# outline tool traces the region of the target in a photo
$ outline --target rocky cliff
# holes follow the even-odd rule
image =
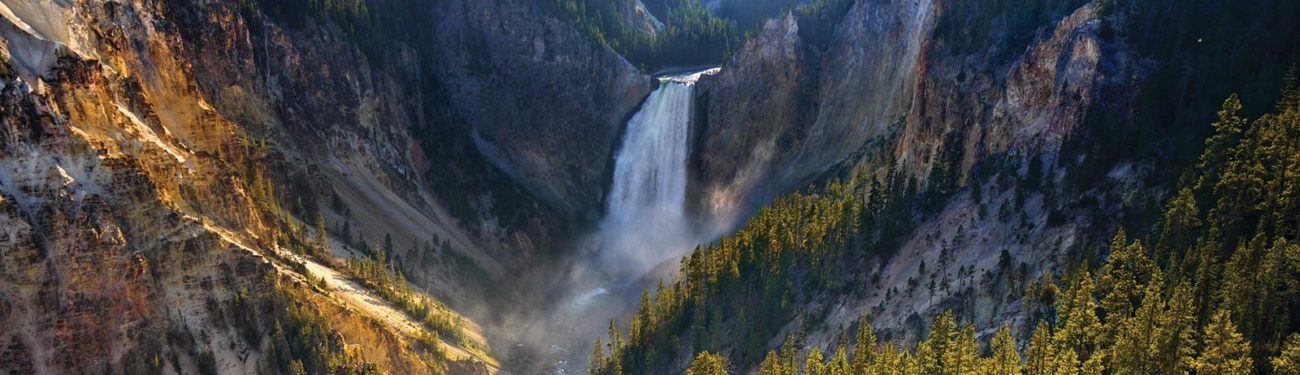
[[[1022,313],[1018,300],[1029,281],[1067,266],[1121,225],[1151,226],[1144,202],[1160,197],[1187,164],[1181,139],[1203,135],[1210,110],[1185,104],[1265,85],[1254,73],[1290,64],[1282,55],[1295,57],[1294,38],[1268,39],[1280,55],[1244,65],[1232,61],[1236,53],[1196,45],[1218,35],[1216,46],[1234,45],[1234,38],[1200,30],[1219,30],[1217,10],[1189,11],[1139,6],[1116,8],[1115,2],[1046,2],[1018,5],[923,1],[849,1],[841,14],[804,9],[770,21],[723,65],[722,72],[698,83],[691,193],[697,212],[729,229],[775,195],[833,180],[869,181],[871,199],[917,198],[916,205],[887,213],[893,221],[914,222],[897,240],[860,244],[869,255],[837,276],[838,286],[810,294],[781,332],[759,347],[775,348],[786,334],[799,336],[812,346],[831,349],[865,311],[881,336],[914,343],[936,313],[952,309],[987,335],[1004,322],[1018,323]],[[1276,27],[1266,6],[1237,15],[1247,29]],[[1176,54],[1148,44],[1152,40],[1182,41]],[[1168,29],[1149,29],[1144,22],[1162,17],[1172,20]],[[756,344],[723,342],[709,347],[740,351]],[[1171,87],[1201,90],[1180,92],[1177,100],[1156,99],[1171,94]],[[1229,76],[1239,77],[1240,88],[1215,84]],[[747,316],[747,322],[770,318]]]
[[[792,12],[782,18],[768,21],[759,35],[750,41],[724,65],[723,73],[699,83],[704,120],[696,126],[700,135],[697,142],[699,166],[695,187],[702,211],[728,222],[746,214],[755,204],[769,200],[775,194],[794,188],[858,151],[870,141],[892,138],[912,107],[916,83],[925,70],[920,58],[934,21],[934,4],[926,1],[891,1],[883,2],[854,2],[844,15],[830,20],[812,20]],[[817,22],[829,22],[830,28]]]
[[[793,13],[772,21],[725,64],[722,74],[701,81],[699,99],[703,112],[697,120],[695,197],[698,210],[718,218],[735,219],[776,194],[800,186],[839,166],[866,162],[874,169],[896,170],[926,182],[936,174],[959,183],[977,161],[1005,153],[1034,154],[1055,148],[1084,118],[1084,113],[1098,102],[1123,103],[1133,95],[1097,99],[1102,87],[1132,87],[1131,77],[1141,77],[1142,67],[1123,45],[1106,46],[1098,36],[1100,20],[1094,5],[1069,8],[1020,31],[1006,25],[991,34],[992,39],[972,42],[947,36],[948,30],[999,17],[997,9],[985,9],[983,14],[947,14],[950,3],[928,1],[853,2],[843,15],[827,19]],[[1015,44],[1017,32],[1031,35],[1023,48]],[[984,48],[985,43],[1002,43],[1004,37],[1008,45]]]
[[[475,143],[491,162],[564,215],[590,220],[602,213],[603,193],[608,183],[614,149],[625,122],[654,87],[649,78],[608,48],[589,42],[571,25],[553,17],[537,20],[538,9],[507,1],[456,1],[441,5],[436,13],[449,15],[438,26],[440,52],[432,64],[449,93],[454,106],[462,110],[462,117],[472,128]]]
[[[542,1],[485,0],[249,1],[139,0],[0,0],[0,369],[16,372],[289,372],[295,364],[313,370],[480,373],[499,368],[487,337],[510,336],[511,315],[532,313],[529,303],[561,294],[540,285],[562,278],[549,267],[572,261],[575,238],[599,219],[623,125],[655,85],[651,79]],[[1117,1],[982,3],[954,0],[814,1],[767,22],[728,59],[720,73],[699,82],[691,138],[691,208],[720,235],[776,195],[839,178],[870,182],[915,204],[887,212],[906,225],[888,245],[845,267],[846,291],[816,291],[780,331],[806,333],[810,343],[827,347],[865,310],[873,315],[882,335],[914,340],[927,316],[955,306],[982,329],[1017,316],[1023,285],[1122,221],[1142,223],[1138,202],[1150,202],[1179,171],[1201,138],[1188,121],[1208,117],[1176,109],[1206,96],[1218,100],[1239,82],[1255,93],[1296,51],[1293,33],[1257,31],[1289,27],[1287,6],[1260,6],[1242,14],[1213,6],[1113,8]],[[431,336],[426,317],[408,311],[412,298],[387,298],[342,258],[376,259],[384,283],[435,297],[433,315],[464,330],[445,337]],[[658,25],[639,1],[624,1],[623,24],[647,34]],[[1248,57],[1227,47],[1238,44],[1274,53]],[[1202,77],[1221,68],[1235,79]],[[1201,32],[1203,19],[1228,20]],[[925,278],[944,286],[920,293]],[[501,332],[480,332],[476,321]],[[1152,27],[1167,17],[1168,30]]]
[[[0,270],[0,367],[20,372],[241,372],[275,371],[288,363],[274,333],[323,323],[333,355],[393,373],[487,371],[497,366],[473,323],[459,316],[468,335],[428,343],[417,320],[355,283],[336,260],[385,249],[414,286],[473,314],[485,313],[484,292],[553,249],[569,230],[562,221],[588,214],[598,206],[612,148],[624,118],[651,88],[648,79],[606,48],[584,38],[572,27],[520,1],[434,2],[421,9],[397,9],[440,21],[433,39],[358,40],[353,26],[328,16],[285,17],[263,2],[128,1],[124,2],[0,1],[0,123],[4,124],[0,176],[3,266]],[[324,255],[309,252],[316,221],[328,232]],[[260,306],[251,319],[237,319],[249,305]]]
[[[1060,4],[1045,8],[1041,15],[999,6],[973,7],[939,1],[854,2],[840,15],[792,13],[771,21],[724,65],[723,73],[701,81],[698,98],[702,112],[697,119],[695,194],[699,210],[725,218],[744,213],[773,195],[807,183],[838,166],[869,160],[874,167],[895,169],[922,180],[952,171],[960,182],[976,162],[1003,153],[1032,154],[1053,149],[1085,120],[1090,108],[1129,108],[1144,77],[1150,73],[1151,61],[1144,62],[1129,43],[1101,38],[1102,19],[1096,4]],[[984,39],[971,39],[982,30]]]

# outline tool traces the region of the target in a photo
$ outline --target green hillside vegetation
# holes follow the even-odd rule
[[[335,331],[329,317],[323,315],[298,302],[306,299],[301,294],[306,292],[274,280],[263,281],[262,288],[266,288],[272,295],[271,303],[276,306],[263,311],[272,311],[270,318],[275,322],[270,332],[270,346],[268,350],[273,365],[282,373],[295,374],[324,373],[378,374],[380,372],[371,364],[365,363],[357,354],[346,352],[344,338]]]
[[[341,336],[334,329],[329,317],[294,302],[306,300],[306,292],[269,277],[258,286],[256,300],[272,300],[276,307],[264,310],[273,312],[277,326],[272,333],[274,341],[278,331],[288,330],[288,338],[299,334],[311,336],[288,341],[294,345],[290,349],[272,348],[283,361],[277,362],[282,373],[377,373],[375,367],[362,361],[359,356],[345,352]],[[422,324],[421,330],[412,337],[434,361],[444,361],[446,357],[440,342],[440,336],[471,350],[477,350],[464,332],[463,322],[445,304],[412,289],[404,274],[395,270],[386,255],[392,248],[391,237],[386,237],[384,245],[376,242],[365,258],[346,258],[341,270]],[[307,230],[307,225],[294,219],[290,209],[282,204],[281,188],[260,166],[251,163],[243,171],[245,187],[259,216],[274,224],[272,230],[275,246],[300,256],[310,257],[333,267],[339,263],[329,251],[329,232],[323,215],[317,212],[312,230]],[[242,312],[235,325],[244,331],[247,339],[255,343],[258,339],[256,314],[249,306],[245,295],[235,297],[236,311]],[[286,264],[319,288],[326,289],[325,280],[312,275],[302,261],[273,251],[270,256]],[[288,363],[292,359],[300,363]],[[296,372],[301,368],[307,372]]]
[[[1244,106],[1242,113],[1256,116],[1270,110],[1282,83],[1279,79],[1300,57],[1300,22],[1295,22],[1295,15],[1300,13],[1300,1],[1266,1],[1243,4],[1209,0],[1102,0],[1101,38],[1107,42],[1130,46],[1142,56],[1159,61],[1137,90],[1135,111],[1092,111],[1086,115],[1088,126],[1070,137],[1062,149],[1062,155],[1086,154],[1089,160],[1080,162],[1069,171],[1069,189],[1084,190],[1103,177],[1109,168],[1119,162],[1136,157],[1153,158],[1155,168],[1153,178],[1168,186],[1176,184],[1184,170],[1195,162],[1211,129],[1203,125],[1214,121],[1214,109],[1228,95],[1238,93]]]
[[[374,246],[373,255],[362,258],[348,258],[345,262],[345,270],[369,289],[374,291],[423,324],[427,330],[431,330],[425,341],[436,342],[439,336],[466,347],[473,347],[465,334],[460,318],[451,313],[450,309],[439,301],[428,297],[417,291],[412,290],[404,274],[394,270],[382,247]],[[432,350],[440,350],[439,346],[432,346]]]
[[[739,343],[730,356],[741,363],[754,363],[768,349],[762,344],[796,313],[795,309],[815,291],[843,287],[842,279],[850,271],[843,260],[855,259],[896,247],[896,237],[910,225],[904,214],[912,208],[911,188],[899,189],[875,188],[879,186],[906,186],[898,176],[892,184],[878,183],[861,178],[845,183],[833,183],[822,192],[786,196],[763,208],[739,231],[716,242],[699,248],[680,263],[681,279],[671,285],[660,285],[653,300],[648,292],[643,294],[641,309],[632,317],[626,342],[615,329],[605,350],[612,355],[599,361],[594,373],[617,373],[620,367],[639,374],[666,371],[664,363],[681,343],[678,338],[687,333],[693,338],[696,348],[718,350],[730,342]],[[729,322],[736,328],[731,331],[724,330]]]
[[[723,2],[716,12],[702,5],[699,0],[660,0],[643,2],[647,7],[665,25],[654,35],[649,35],[625,24],[621,16],[625,10],[635,6],[635,0],[554,0],[552,10],[575,25],[592,39],[613,49],[643,71],[655,71],[663,68],[720,64],[769,19],[793,10],[807,22],[801,22],[801,27],[815,28],[806,35],[817,40],[829,38],[833,28],[853,4],[851,0],[768,0]]]
[[[736,1],[722,1],[716,12],[720,16],[735,21],[740,30],[750,30],[761,26],[765,20],[784,13],[790,9],[792,5],[796,5],[806,2],[806,0],[801,1],[783,0],[750,0]]]
[[[663,12],[660,18],[664,25],[655,35],[649,35],[625,24],[621,14],[627,9],[632,9],[636,0],[551,0],[553,11],[576,26],[593,40],[610,47],[645,72],[673,66],[688,66],[720,63],[726,53],[739,44],[740,36],[736,22],[718,17],[696,0],[667,0],[662,2]]]
[[[293,29],[298,29],[328,21],[353,40],[365,42],[356,44],[371,61],[387,61],[398,58],[399,50],[393,47],[402,44],[420,50],[427,47],[433,39],[433,28],[427,26],[434,16],[428,9],[428,2],[416,0],[240,0],[240,11],[254,33],[261,33],[264,22],[259,16],[259,10],[273,21]]]
[[[526,3],[546,11],[572,24],[597,43],[609,46],[640,68],[648,71],[670,66],[688,66],[720,63],[724,55],[740,43],[740,33],[736,21],[719,17],[695,0],[664,0],[655,5],[665,10],[659,17],[665,26],[654,35],[646,34],[624,23],[623,13],[635,5],[635,0],[546,0]],[[260,32],[261,21],[257,16],[258,11],[292,28],[300,28],[316,22],[328,21],[356,40],[368,58],[379,62],[394,58],[396,44],[413,47],[418,51],[430,45],[433,29],[426,26],[439,16],[419,9],[427,9],[427,2],[412,0],[242,0],[239,7],[255,32]],[[759,16],[746,13],[746,19]]]
[[[318,374],[325,373],[348,374],[378,374],[379,370],[372,364],[366,362],[356,353],[349,351],[343,336],[334,329],[335,323],[331,318],[317,310],[309,303],[308,290],[299,285],[283,282],[273,273],[267,273],[253,288],[238,292],[224,311],[228,314],[231,324],[251,345],[260,346],[265,337],[270,340],[266,344],[267,368],[259,372],[290,374]],[[211,374],[219,373],[210,348],[200,348],[198,365],[200,373]],[[175,342],[195,341],[193,337],[182,330],[169,334],[168,340]],[[172,363],[178,363],[173,357]]]
[[[1023,301],[1032,331],[1020,353],[1006,327],[985,346],[977,342],[973,329],[946,313],[936,317],[925,340],[913,350],[877,343],[864,317],[852,356],[844,353],[849,345],[844,339],[829,360],[815,347],[800,362],[795,359],[803,350],[792,336],[778,353],[764,346],[801,303],[818,294],[847,288],[844,278],[850,264],[861,261],[861,256],[894,248],[884,244],[907,223],[896,223],[899,208],[910,206],[911,187],[899,193],[859,178],[847,183],[833,183],[816,193],[790,195],[764,208],[737,233],[700,248],[681,262],[681,280],[643,295],[641,307],[630,321],[626,337],[611,325],[609,342],[597,345],[592,374],[638,374],[671,371],[669,360],[684,349],[724,356],[732,371],[741,372],[757,366],[762,374],[928,373],[1057,374],[1204,374],[1295,373],[1300,336],[1296,336],[1300,304],[1300,89],[1292,72],[1273,111],[1249,121],[1241,115],[1242,104],[1235,95],[1224,101],[1199,161],[1166,204],[1161,221],[1132,239],[1122,229],[1115,235],[1106,258],[1095,271],[1090,259],[1081,259],[1077,268],[1059,275],[1046,274],[1027,288]]]

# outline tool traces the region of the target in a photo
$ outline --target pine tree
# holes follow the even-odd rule
[[[978,354],[974,328],[970,325],[965,325],[958,331],[954,332],[943,358],[943,373],[947,374],[958,375],[970,373],[974,373],[977,367]]]
[[[589,367],[588,374],[598,374],[603,373],[606,361],[602,346],[601,340],[597,337],[592,355],[589,358]]]
[[[1146,286],[1142,303],[1133,317],[1109,321],[1108,325],[1118,327],[1114,345],[1110,349],[1111,360],[1110,367],[1113,373],[1118,375],[1129,374],[1155,374],[1163,366],[1160,362],[1164,358],[1159,351],[1161,341],[1169,336],[1160,323],[1160,317],[1164,314],[1166,306],[1161,296],[1162,290],[1160,277],[1156,276]]]
[[[1222,172],[1222,167],[1227,161],[1229,151],[1236,146],[1246,129],[1247,121],[1239,115],[1243,105],[1236,94],[1231,94],[1224,102],[1218,113],[1218,120],[1212,124],[1215,132],[1211,137],[1206,140],[1206,148],[1199,161],[1197,169],[1201,171],[1201,175],[1195,186],[1195,191],[1208,191],[1217,185]]]
[[[856,337],[856,344],[852,360],[853,374],[865,374],[868,367],[873,359],[872,357],[876,350],[877,340],[871,322],[865,314],[859,320],[859,327]]]
[[[1228,157],[1222,169],[1222,173],[1212,191],[1216,199],[1214,207],[1207,216],[1210,222],[1209,240],[1223,240],[1227,245],[1231,245],[1238,239],[1247,236],[1260,216],[1261,203],[1269,203],[1265,198],[1268,173],[1263,152],[1269,149],[1269,145],[1263,143],[1259,136],[1261,132],[1271,121],[1267,116],[1255,122],[1245,134],[1237,145],[1228,151]]]
[[[327,237],[328,237],[326,223],[323,215],[318,212],[316,216],[314,244],[319,254],[328,254],[329,248]]]
[[[1066,341],[1057,339],[1051,345],[1053,355],[1049,373],[1055,375],[1076,375],[1080,374],[1081,359],[1077,352],[1069,347]]]
[[[956,334],[956,328],[953,316],[950,311],[945,311],[938,316],[932,325],[927,339],[919,345],[917,355],[925,373],[932,374],[943,373],[945,366],[944,360],[948,353],[950,343]]]
[[[813,347],[810,352],[805,362],[804,369],[804,375],[824,375],[824,356],[821,350],[817,347]]]
[[[1240,245],[1225,265],[1222,282],[1217,299],[1223,302],[1221,307],[1225,308],[1237,322],[1241,322],[1246,326],[1252,326],[1259,313],[1261,287],[1266,280],[1259,280],[1260,265],[1267,241],[1261,232],[1255,238],[1248,243]]]
[[[1091,355],[1089,359],[1083,362],[1079,370],[1079,374],[1086,375],[1101,375],[1105,374],[1105,367],[1104,363],[1106,355],[1106,352],[1102,350],[1098,350]]]
[[[1026,309],[1030,311],[1030,318],[1040,318],[1045,320],[1053,327],[1059,320],[1056,307],[1061,297],[1061,292],[1053,276],[1050,272],[1044,272],[1039,280],[1031,283],[1025,288],[1024,295],[1025,304],[1027,305]]]
[[[775,352],[769,351],[764,358],[764,360],[760,363],[757,375],[785,375],[780,363]]]
[[[841,342],[831,359],[831,360],[823,370],[823,375],[849,375],[851,371],[846,352],[845,347]]]
[[[1300,333],[1293,333],[1287,340],[1280,352],[1270,361],[1275,375],[1300,375]]]
[[[1052,370],[1055,359],[1055,354],[1053,351],[1050,329],[1045,321],[1040,321],[1033,332],[1030,341],[1027,346],[1026,355],[1025,371],[1026,375],[1047,375],[1052,374]]]
[[[1285,333],[1291,331],[1289,327],[1295,310],[1291,309],[1300,298],[1300,246],[1295,245],[1283,236],[1274,240],[1274,245],[1263,254],[1262,264],[1257,272],[1257,292],[1259,304],[1253,311],[1254,323],[1249,326],[1242,324],[1241,328],[1246,337],[1264,348],[1280,348],[1284,343]],[[1260,355],[1256,357],[1262,361],[1264,357]],[[1256,354],[1264,354],[1257,351]]]
[[[1174,288],[1164,313],[1159,316],[1161,326],[1165,335],[1157,349],[1162,362],[1158,373],[1170,375],[1179,375],[1192,372],[1197,347],[1196,324],[1197,320],[1195,303],[1193,299],[1193,290],[1190,284],[1183,282]]]
[[[687,375],[724,375],[728,374],[725,364],[721,356],[706,351],[698,354],[689,367],[686,372]]]
[[[988,374],[993,375],[1017,375],[1021,374],[1021,358],[1016,349],[1016,340],[1012,335],[1009,325],[1003,325],[995,335],[990,344],[992,351],[992,356]]]
[[[304,365],[302,361],[297,359],[295,359],[290,362],[289,369],[287,373],[291,375],[308,375]]]
[[[651,301],[648,289],[643,289],[640,300],[640,310],[634,315],[638,318],[638,323],[629,329],[636,329],[636,335],[629,334],[631,341],[639,341],[642,334],[654,331],[656,324],[654,313],[654,306]]]
[[[1184,187],[1167,205],[1163,218],[1160,235],[1161,240],[1157,247],[1157,258],[1167,260],[1172,263],[1177,263],[1195,244],[1196,234],[1201,225],[1199,209],[1191,188]]]
[[[606,368],[606,373],[617,375],[623,374],[622,364],[623,366],[622,358],[624,343],[620,332],[612,320],[609,327],[609,336],[610,340],[607,344],[609,355]]]
[[[1072,357],[1079,361],[1086,361],[1093,350],[1097,348],[1098,335],[1102,333],[1104,329],[1095,312],[1097,306],[1093,299],[1093,283],[1091,274],[1084,268],[1076,277],[1076,283],[1066,295],[1067,299],[1063,301],[1061,309],[1062,319],[1061,327],[1054,337],[1070,355],[1060,355],[1058,359]]]
[[[1199,327],[1209,320],[1210,306],[1216,294],[1220,282],[1219,278],[1222,266],[1218,260],[1216,253],[1218,249],[1218,244],[1212,241],[1206,241],[1199,246],[1196,264],[1194,268],[1195,275],[1193,300],[1195,304],[1196,320],[1196,326]]]
[[[1236,326],[1232,323],[1229,312],[1225,309],[1220,309],[1213,317],[1210,324],[1205,328],[1204,348],[1195,362],[1195,368],[1198,375],[1224,375],[1251,374],[1253,362],[1249,355],[1250,345],[1237,330]]]
[[[897,357],[897,368],[901,370],[896,372],[903,375],[920,375],[924,374],[924,369],[921,364],[919,359],[915,356],[910,354],[909,352],[896,349],[891,346],[887,347],[890,353],[902,352]]]
[[[1101,300],[1101,305],[1108,323],[1116,322],[1132,316],[1142,298],[1142,285],[1147,282],[1155,268],[1145,252],[1145,247],[1138,241],[1130,244],[1124,243],[1126,234],[1121,230],[1112,244],[1110,256],[1100,272],[1096,288]],[[1105,343],[1112,343],[1121,325],[1111,324],[1100,339]]]
[[[886,342],[880,350],[878,354],[873,356],[868,364],[867,370],[863,372],[855,372],[855,375],[877,374],[882,375],[893,375],[909,373],[909,364],[905,364],[903,359],[900,355],[898,350],[892,343]],[[919,372],[918,368],[915,372]]]
[[[1297,78],[1297,67],[1293,65],[1283,77],[1283,88],[1279,100],[1275,109],[1277,113],[1283,113],[1300,108],[1300,82]]]
[[[272,360],[270,361],[279,368],[284,369],[290,365],[290,358],[292,358],[290,345],[282,325],[280,321],[277,321],[273,327],[269,346],[268,355]]]
[[[796,358],[798,355],[799,349],[795,337],[792,335],[788,335],[785,340],[780,351],[780,367],[784,369],[787,374],[793,375],[799,368]]]

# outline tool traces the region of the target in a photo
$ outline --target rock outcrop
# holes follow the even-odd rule
[[[1026,156],[1055,151],[1065,137],[1084,121],[1084,114],[1097,102],[1124,102],[1125,98],[1100,98],[1098,87],[1106,85],[1132,87],[1136,83],[1123,78],[1139,75],[1141,69],[1123,46],[1113,46],[1103,55],[1103,42],[1098,35],[1100,20],[1095,4],[1089,3],[1076,9],[1052,25],[1037,31],[1028,48],[1007,66],[996,65],[982,72],[963,61],[970,57],[944,50],[941,43],[930,53],[925,75],[919,82],[913,110],[909,113],[894,152],[901,168],[921,177],[927,177],[942,160],[947,138],[960,139],[960,145],[945,152],[956,152],[959,156],[955,170],[968,171],[976,161],[1013,150]]]
[[[351,257],[387,246],[393,262],[417,288],[477,315],[489,308],[480,298],[490,295],[507,304],[513,291],[499,283],[542,258],[567,235],[563,222],[596,211],[623,121],[652,88],[648,79],[616,54],[524,1],[439,1],[420,9],[388,9],[421,13],[437,21],[435,39],[363,41],[325,15],[289,21],[259,7],[265,2],[132,0],[120,2],[0,0],[0,140],[0,368],[21,372],[145,372],[164,367],[189,374],[214,366],[221,372],[267,372],[270,321],[239,326],[222,317],[242,301],[270,307],[273,294],[248,293],[270,278],[298,286],[293,303],[333,318],[330,326],[348,345],[345,351],[390,372],[480,372],[496,367],[486,344],[444,341],[442,354],[431,355],[403,320],[377,316],[352,300],[376,300],[324,281],[311,267],[338,267],[334,257]],[[329,231],[328,254],[305,262],[300,254],[317,216]]]
[[[1084,121],[1084,114],[1098,102],[1123,103],[1125,98],[1099,99],[1099,86],[1133,86],[1133,81],[1124,79],[1141,73],[1141,65],[1121,46],[1106,47],[1098,35],[1100,20],[1095,5],[1087,4],[1028,30],[1003,29],[991,35],[1015,41],[1006,34],[1031,32],[1027,48],[1021,50],[1015,45],[986,49],[966,46],[969,42],[935,33],[940,19],[946,15],[947,29],[961,28],[962,20],[997,18],[998,9],[987,9],[988,14],[944,14],[951,5],[941,1],[856,1],[841,17],[828,20],[790,14],[767,22],[763,30],[725,63],[722,74],[701,80],[698,97],[703,114],[697,115],[695,153],[696,172],[692,187],[697,211],[726,223],[744,216],[757,205],[777,194],[802,186],[836,167],[866,162],[877,168],[888,168],[925,181],[936,172],[954,170],[960,182],[976,161],[1002,153],[1034,154],[1056,148],[1067,134]]]
[[[806,138],[806,126],[811,122],[816,103],[810,100],[807,93],[815,91],[816,85],[809,48],[799,34],[799,26],[794,14],[769,21],[755,38],[750,38],[730,63],[716,75],[702,78],[697,88],[698,114],[693,125],[696,134],[692,151],[692,193],[702,201],[704,214],[716,221],[724,221],[736,215],[735,211],[751,204],[755,194],[772,179],[773,167],[789,161]]]
[[[627,120],[654,87],[650,79],[613,51],[590,42],[571,25],[554,18],[536,19],[538,10],[518,1],[483,1],[453,0],[440,7],[438,13],[450,15],[439,25],[440,53],[432,68],[445,73],[439,77],[446,84],[452,100],[473,129],[475,143],[489,160],[564,215],[587,220],[597,219],[602,210],[615,147]]]
[[[793,14],[772,20],[725,63],[720,74],[701,80],[698,90],[693,162],[696,168],[691,190],[694,207],[706,220],[721,220],[721,233],[774,196],[829,177],[846,177],[850,167],[883,183],[890,176],[908,177],[935,202],[931,213],[911,213],[921,220],[916,230],[900,238],[899,249],[882,249],[893,256],[864,259],[863,274],[852,277],[872,280],[870,289],[822,297],[789,325],[787,333],[803,332],[813,345],[827,347],[865,311],[869,311],[880,333],[908,342],[922,331],[922,318],[963,303],[979,307],[963,310],[982,330],[1014,317],[1019,306],[1006,305],[1012,287],[1059,262],[1058,250],[1078,247],[1095,228],[1088,218],[1130,204],[1131,194],[1090,199],[1100,203],[1088,209],[1060,206],[1041,195],[1018,196],[1009,190],[1012,183],[969,186],[969,179],[980,162],[990,169],[1011,165],[1010,176],[1024,175],[1035,158],[1051,165],[1066,138],[1085,126],[1089,111],[1131,111],[1139,82],[1150,70],[1124,42],[1101,38],[1102,17],[1095,3],[1073,5],[1031,26],[992,21],[1019,11],[980,7],[977,13],[953,13],[954,1],[855,1],[840,18],[827,19]],[[925,293],[901,292],[916,282],[916,269],[924,260],[937,275],[969,275],[979,270],[987,277],[983,284],[953,276],[956,286],[934,298],[917,297]],[[1137,172],[1115,172],[1106,186],[1129,193],[1143,190]],[[971,24],[991,25],[988,39],[973,42],[953,35],[970,32]],[[1014,206],[1025,214],[1019,223],[987,212]],[[1064,174],[1045,167],[1046,185],[1058,184]],[[1002,250],[1017,264],[1000,264]],[[1050,225],[1049,216],[1067,217]]]
[[[768,22],[761,33],[725,63],[722,74],[702,80],[698,91],[705,113],[697,143],[699,170],[694,187],[700,211],[727,223],[747,214],[754,206],[805,182],[862,149],[868,142],[882,142],[893,137],[912,107],[912,98],[918,80],[926,70],[922,63],[923,50],[934,22],[934,4],[930,1],[858,1],[840,20],[829,25],[804,25],[815,21],[801,20],[794,13]],[[771,53],[778,48],[785,48],[781,53]]]

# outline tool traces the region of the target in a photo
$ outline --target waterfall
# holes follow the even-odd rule
[[[642,110],[633,116],[628,125],[625,141],[617,158],[609,202],[608,222],[623,224],[642,218],[662,216],[679,216],[685,197],[685,159],[691,88],[685,84],[674,82],[664,82],[661,87],[650,95]]]
[[[639,276],[659,263],[681,255],[694,245],[696,235],[685,215],[689,126],[694,83],[703,74],[710,74],[716,70],[660,77],[660,88],[650,94],[646,101],[628,123],[622,145],[616,157],[612,184],[608,200],[608,212],[601,224],[601,264],[610,275],[633,277]]]
[[[554,305],[548,306],[545,313],[531,313],[521,335],[546,348],[557,372],[585,372],[586,356],[594,338],[604,333],[608,322],[626,315],[648,283],[658,280],[660,275],[647,275],[658,265],[684,255],[705,238],[694,227],[686,212],[687,163],[694,84],[701,75],[717,73],[718,68],[659,76],[659,87],[648,96],[638,111],[629,120],[614,161],[613,177],[607,200],[607,211],[595,233],[584,239],[579,257],[562,273]]]

